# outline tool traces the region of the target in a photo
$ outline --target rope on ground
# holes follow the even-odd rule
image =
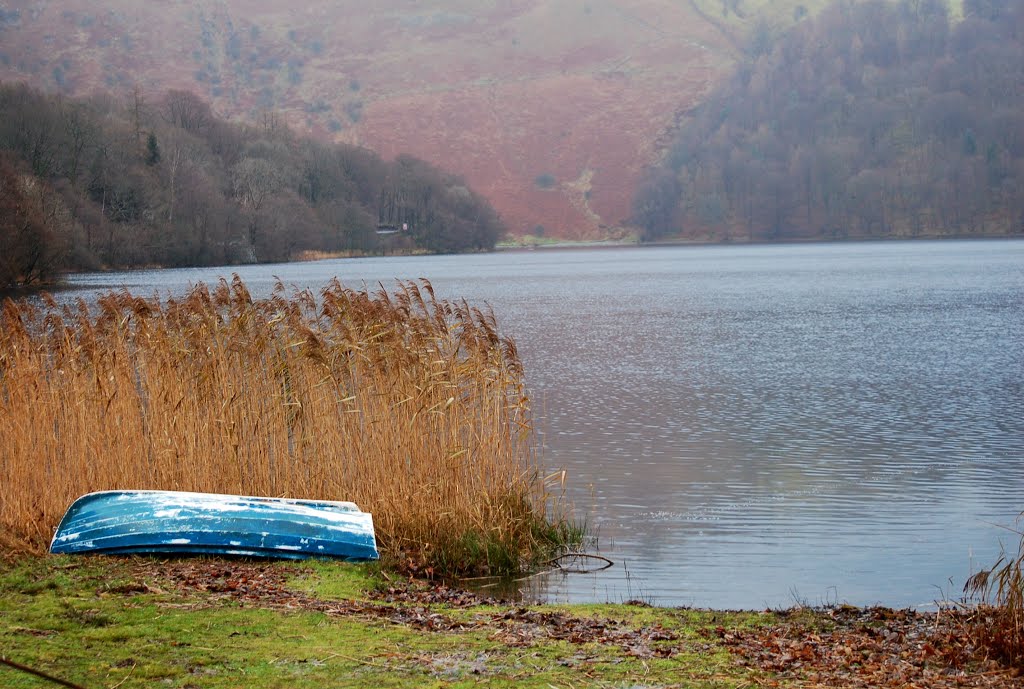
[[[84,687],[50,675],[46,673],[12,661],[4,657],[0,656],[0,664],[8,666],[12,668],[35,676],[62,686],[72,689],[85,689]]]
[[[605,557],[598,555],[579,552],[568,552],[551,559],[543,564],[553,567],[565,573],[591,573],[601,571],[609,568],[615,565],[613,561]],[[588,559],[600,563],[593,566],[578,566]],[[564,565],[562,561],[569,561],[569,566]]]

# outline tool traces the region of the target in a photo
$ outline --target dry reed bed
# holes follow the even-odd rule
[[[1017,533],[1021,538],[1016,555],[1003,554],[991,568],[979,572],[969,578],[964,588],[967,596],[981,603],[973,609],[972,627],[975,640],[994,657],[1014,667],[1024,671],[1024,533]]]
[[[48,298],[44,309],[7,301],[0,317],[0,538],[5,548],[43,551],[69,502],[85,492],[110,489],[164,489],[351,500],[373,513],[382,550],[397,563],[449,572],[512,570],[537,556],[567,532],[566,521],[549,521],[550,497],[538,472],[529,403],[514,342],[499,336],[493,315],[461,303],[437,300],[428,281],[399,283],[394,293],[351,290],[334,281],[316,298],[310,291],[288,294],[280,284],[269,299],[255,300],[237,276],[210,289],[200,284],[181,300],[145,299],[123,292],[102,296],[94,313],[84,304],[60,308]]]

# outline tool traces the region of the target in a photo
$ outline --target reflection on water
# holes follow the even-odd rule
[[[1024,506],[1024,241],[1020,241],[839,244],[793,246],[640,248],[350,260],[238,268],[254,295],[268,294],[277,275],[286,283],[318,289],[336,274],[349,287],[426,276],[442,296],[489,302],[519,345],[534,396],[546,464],[569,469],[572,500],[598,534],[602,551],[619,564],[602,574],[530,578],[530,593],[556,600],[621,600],[643,598],[666,604],[735,608],[845,601],[857,604],[925,605],[945,595],[956,596],[970,570],[993,560],[1002,542],[1015,547],[1014,535],[1004,529]],[[142,293],[178,294],[197,281],[213,281],[223,269],[76,276],[75,285],[85,291],[123,286]]]

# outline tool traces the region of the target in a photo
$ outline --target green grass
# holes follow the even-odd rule
[[[353,599],[360,598],[369,590],[376,588],[381,582],[381,566],[377,561],[357,565],[349,564],[341,564],[331,561],[311,560],[303,563],[288,583],[295,590],[304,592],[322,599]],[[282,563],[281,567],[287,567],[289,563]]]
[[[208,590],[202,582],[161,575],[159,561],[89,558],[43,557],[0,565],[0,651],[5,658],[88,688],[161,686],[181,689],[235,687],[475,687],[479,685],[529,687],[733,687],[748,686],[751,678],[699,630],[708,627],[757,623],[764,615],[699,612],[618,605],[531,608],[529,614],[554,616],[568,624],[609,630],[607,639],[552,638],[541,624],[506,625],[503,616],[516,614],[516,608],[490,605],[459,607],[418,602],[392,603],[368,600],[367,592],[383,582],[376,566],[327,563],[275,564],[268,572],[283,579],[286,595],[298,594],[299,605]],[[27,674],[0,666],[0,685],[14,689],[54,686]],[[646,629],[658,629],[664,634],[642,644],[655,655],[631,652],[629,637]],[[377,610],[374,614],[338,611],[351,601]],[[214,567],[228,577],[238,563],[214,561]],[[433,615],[452,626],[440,632],[428,628]]]

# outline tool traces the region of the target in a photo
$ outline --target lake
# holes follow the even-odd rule
[[[268,295],[276,276],[288,284],[319,289],[334,275],[350,287],[427,277],[441,296],[491,304],[504,331],[516,338],[526,369],[546,466],[568,470],[569,498],[597,535],[600,552],[617,563],[602,574],[540,576],[525,582],[531,594],[558,601],[620,601],[639,598],[656,604],[722,608],[757,608],[826,603],[926,607],[945,597],[958,598],[965,577],[997,558],[1001,545],[1017,550],[1017,517],[1024,503],[1024,240],[689,247],[642,247],[510,252],[477,255],[351,259],[265,266],[75,275],[62,300],[122,287],[146,295],[181,294],[189,285],[237,271],[255,296]]]

